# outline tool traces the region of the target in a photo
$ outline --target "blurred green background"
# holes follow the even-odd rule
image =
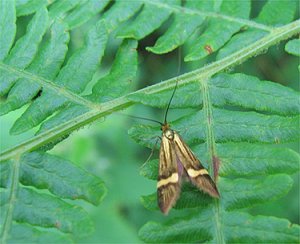
[[[147,179],[139,175],[139,168],[146,160],[152,151],[138,145],[128,137],[127,131],[133,124],[144,123],[144,121],[138,121],[119,114],[113,114],[78,131],[73,132],[71,136],[51,150],[51,153],[58,155],[71,161],[75,164],[102,178],[106,184],[108,192],[102,204],[97,207],[78,201],[90,214],[95,223],[95,232],[88,239],[78,240],[82,242],[125,242],[136,243],[140,242],[137,235],[138,229],[149,220],[166,219],[158,212],[151,212],[143,208],[139,197],[155,192],[156,182]],[[264,80],[270,80],[292,88],[299,91],[299,59],[284,52],[284,43],[280,43],[267,52],[248,61],[235,68],[232,72],[240,72],[257,77]],[[158,56],[145,51],[145,46],[152,46],[166,26],[162,26],[159,30],[139,43],[139,73],[136,82],[136,89],[150,85],[178,75],[178,51],[165,55]],[[294,186],[290,192],[281,199],[262,206],[253,208],[249,211],[255,215],[259,214],[270,215],[289,219],[293,223],[299,223],[299,190],[300,174],[294,174]],[[18,110],[0,118],[1,132],[0,136],[1,144],[1,152],[33,136],[36,129],[17,136],[9,136],[9,130],[13,123],[27,107]],[[140,105],[136,105],[121,113],[162,120],[164,111]],[[112,36],[103,63],[94,80],[106,73],[112,63],[119,41]],[[86,31],[97,19],[93,19],[81,27],[72,31],[69,55],[83,44],[82,32]],[[212,61],[213,57],[205,61],[186,64],[182,64],[181,73],[201,67],[206,63]],[[22,17],[19,21],[18,35],[22,35],[27,22],[27,17]],[[169,120],[180,116],[184,111],[171,109]],[[285,145],[300,153],[299,141]],[[261,5],[257,4],[257,10],[253,10],[253,16]],[[91,86],[86,89],[87,94]]]

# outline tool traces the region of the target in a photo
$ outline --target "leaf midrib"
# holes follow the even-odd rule
[[[18,157],[13,161],[12,166],[12,172],[11,179],[10,183],[11,183],[9,199],[8,200],[8,209],[5,216],[0,237],[1,237],[1,243],[6,243],[7,238],[9,234],[12,225],[13,215],[14,210],[16,199],[17,201],[17,195],[19,186],[19,182],[20,162],[20,158]]]
[[[240,64],[251,57],[258,54],[281,41],[291,37],[300,31],[300,20],[296,20],[296,21],[275,29],[269,34],[250,45],[222,59],[204,67],[182,75],[181,76],[172,78],[158,84],[130,93],[127,95],[102,104],[93,103],[76,94],[69,91],[52,82],[41,77],[35,76],[25,71],[21,71],[9,66],[0,63],[0,69],[5,69],[21,75],[29,75],[29,82],[37,82],[42,86],[44,86],[62,96],[67,97],[72,101],[76,101],[76,103],[83,104],[92,110],[63,124],[55,127],[48,131],[40,134],[0,154],[0,161],[6,160],[26,152],[38,148],[79,128],[115,111],[124,109],[136,103],[130,100],[130,95],[141,93],[147,93],[149,94],[156,93],[173,88],[179,79],[179,86],[189,83],[205,80],[209,78],[213,75],[230,67]],[[34,78],[34,80],[30,80],[30,78]]]
[[[74,102],[75,103],[80,104],[91,109],[101,109],[101,106],[86,99],[71,91],[66,89],[66,88],[59,85],[50,80],[46,79],[42,77],[29,72],[25,70],[21,70],[16,67],[11,66],[6,64],[2,62],[0,62],[0,70],[9,71],[14,74],[15,74],[20,78],[24,78],[29,82],[34,82],[38,83],[41,87],[45,87],[57,94],[61,95],[63,97],[67,98],[70,102]]]
[[[210,17],[219,19],[223,19],[227,21],[239,23],[239,24],[251,27],[265,31],[271,32],[274,28],[273,27],[262,24],[256,22],[251,20],[234,17],[233,17],[219,13],[207,11],[202,11],[195,9],[191,9],[185,6],[174,5],[168,4],[162,2],[147,0],[143,0],[144,3],[147,4],[156,6],[171,10],[172,12],[176,12],[182,14],[190,14],[202,16],[206,17]]]
[[[214,165],[213,160],[218,157],[216,149],[216,142],[214,134],[214,122],[212,106],[212,102],[210,96],[210,92],[208,84],[208,80],[203,80],[201,83],[203,102],[204,117],[206,122],[206,130],[207,146],[207,150],[209,154],[209,168],[210,174],[213,178],[217,185],[217,178],[215,178],[214,172],[218,172],[213,168],[217,165]],[[212,207],[214,212],[213,219],[215,233],[212,235],[216,237],[217,243],[223,244],[225,241],[221,219],[220,208],[221,208],[220,203],[220,199],[214,199],[214,203]],[[199,121],[200,127],[201,125],[201,121]]]

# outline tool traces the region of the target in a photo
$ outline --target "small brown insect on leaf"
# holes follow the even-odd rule
[[[209,45],[205,45],[204,48],[209,54],[213,53],[213,50],[211,46]]]

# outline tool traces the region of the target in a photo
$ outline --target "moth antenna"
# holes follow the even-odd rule
[[[170,106],[173,98],[177,89],[178,85],[178,78],[177,78],[175,87],[172,94],[167,107],[165,114],[164,120],[164,124],[168,123],[167,122],[167,117]],[[180,73],[181,65],[181,48],[179,48],[178,51],[178,64],[177,77]]]
[[[127,115],[128,114],[124,115],[126,114],[120,114],[122,115],[133,118],[138,119],[140,119],[153,122],[160,124],[161,126],[164,124],[159,121],[153,119],[140,117],[139,116]]]

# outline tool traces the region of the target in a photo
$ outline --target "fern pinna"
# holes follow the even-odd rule
[[[233,69],[247,60],[292,37],[300,32],[300,20],[296,19],[297,1],[266,1],[258,3],[250,0],[238,1],[182,1],[171,0],[149,1],[68,0],[40,1],[0,0],[0,114],[4,115],[20,108],[25,112],[18,115],[10,129],[11,135],[17,135],[34,129],[35,135],[8,150],[1,149],[1,219],[1,243],[31,242],[75,242],[80,238],[87,238],[93,234],[94,226],[91,217],[76,199],[96,205],[100,204],[107,191],[103,180],[80,168],[68,160],[57,156],[48,151],[68,137],[70,133],[107,115],[137,104],[165,108],[177,81],[180,82],[171,107],[181,109],[183,116],[169,123],[177,130],[216,179],[220,195],[220,200],[214,200],[189,185],[184,185],[179,201],[165,220],[147,223],[140,228],[139,237],[146,242],[267,243],[299,243],[299,226],[279,217],[252,214],[248,209],[254,206],[263,205],[286,194],[293,185],[292,174],[299,171],[299,154],[290,148],[288,143],[299,140],[299,92],[285,86],[244,74]],[[160,35],[153,46],[146,47],[147,51],[156,54],[165,54],[183,46],[187,72],[182,75],[133,92],[138,70],[138,42],[154,32]],[[137,125],[129,130],[130,136],[140,144],[154,148],[153,137],[161,133],[157,126]],[[154,159],[142,167],[141,174],[149,179],[157,179],[158,162]],[[287,41],[284,50],[289,54],[299,56],[299,39]],[[157,210],[156,194],[141,197],[146,209]],[[106,54],[118,46],[111,68],[107,71],[107,62],[101,61]],[[80,44],[76,43],[76,35],[84,36]],[[99,75],[99,68],[105,70],[104,74]]]

